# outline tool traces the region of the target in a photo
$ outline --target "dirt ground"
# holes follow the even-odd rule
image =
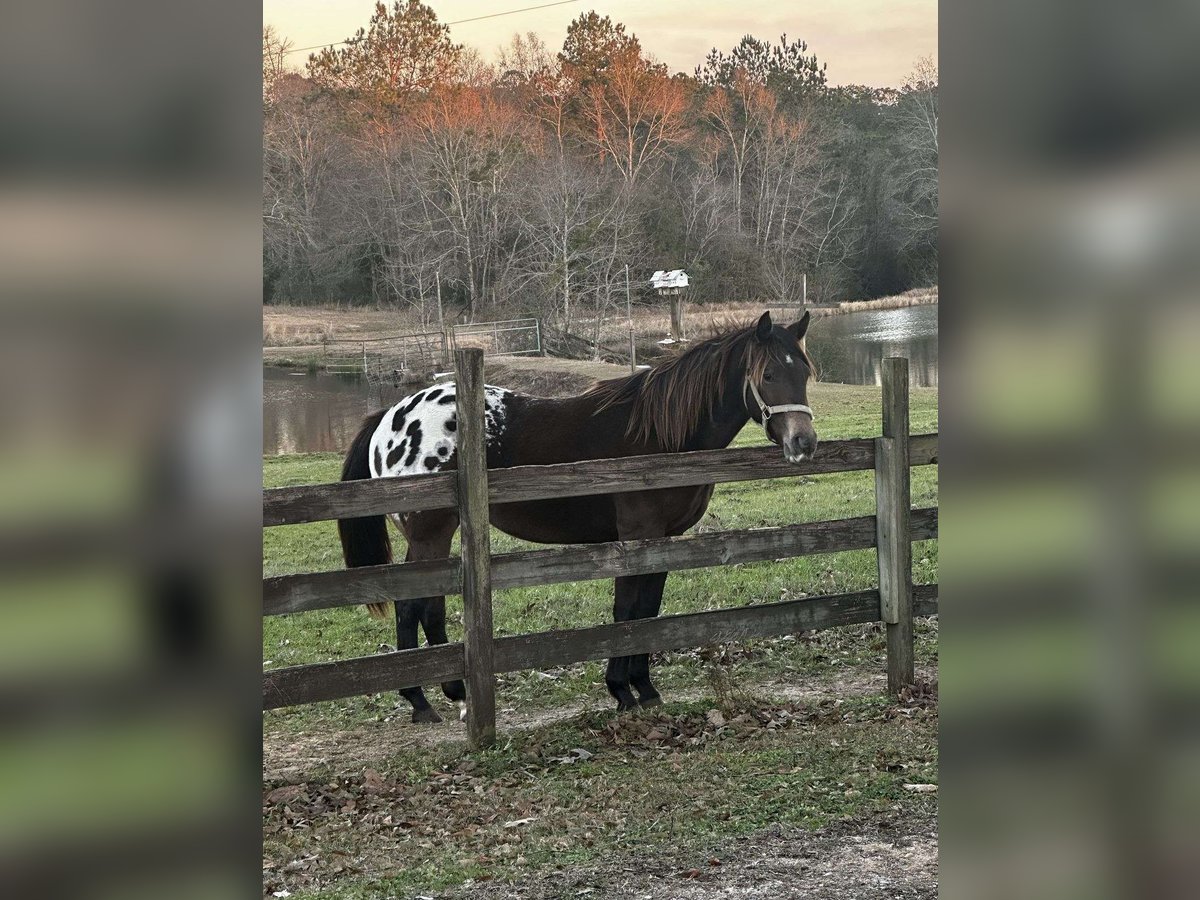
[[[530,395],[542,397],[563,397],[581,393],[597,381],[621,377],[630,374],[629,367],[600,362],[546,357],[498,356],[485,360],[486,376],[490,383],[501,384]]]
[[[550,900],[554,898],[643,898],[647,900],[694,900],[792,898],[880,898],[935,898],[938,884],[938,843],[935,804],[895,806],[837,821],[816,830],[777,824],[738,836],[714,836],[704,842],[656,842],[645,850],[626,845],[597,861],[559,866],[542,865],[499,880],[469,879],[454,887],[396,896],[445,900],[502,900]],[[412,726],[403,716],[346,730],[264,731],[263,789],[274,794],[301,793],[317,781],[333,788],[345,778],[377,777],[370,768],[394,754],[415,751],[432,754],[463,742],[463,725],[451,719],[433,726]],[[803,681],[769,681],[755,685],[756,691],[779,703],[809,707],[879,694],[885,686],[884,673],[848,670]],[[543,710],[500,709],[498,723],[501,734],[553,732],[605,701],[582,696],[576,704]],[[918,682],[936,684],[936,667],[918,667]],[[703,699],[708,692],[701,688],[670,699],[688,701]],[[326,874],[312,873],[314,885],[326,881]],[[370,871],[369,853],[361,863]]]
[[[321,731],[263,730],[263,782],[290,782],[317,768],[339,775],[359,772],[365,764],[397,750],[432,747],[463,740],[463,726],[451,718],[435,725],[411,726],[401,716],[399,721],[374,722],[354,729],[331,732]],[[887,684],[885,674],[851,671],[802,683],[770,681],[755,685],[755,691],[782,701],[807,702],[851,696],[863,696],[882,692]],[[573,718],[596,706],[595,698],[580,698],[579,702],[568,706],[538,710],[500,709],[497,718],[498,730],[505,731],[540,728]],[[684,701],[696,699],[709,693],[706,689],[698,688],[667,699]],[[917,666],[917,679],[931,681],[938,677],[935,668]],[[606,708],[609,700],[605,697],[599,700]]]
[[[798,897],[807,900],[883,900],[936,898],[938,894],[938,858],[936,822],[896,816],[865,822],[848,822],[816,831],[775,827],[752,835],[685,852],[665,851],[610,860],[604,864],[536,874],[514,883],[466,883],[451,891],[425,896],[479,900],[554,900],[581,896],[594,900],[706,900],[781,900]]]

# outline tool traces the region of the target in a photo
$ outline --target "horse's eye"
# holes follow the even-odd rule
[[[773,373],[769,370],[764,371],[763,380],[769,382],[773,380]]]

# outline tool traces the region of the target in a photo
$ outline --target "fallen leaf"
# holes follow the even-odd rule
[[[266,804],[271,805],[293,799],[305,793],[305,785],[288,785],[271,790],[263,799]]]
[[[527,818],[517,819],[505,823],[503,827],[506,828],[513,828],[528,824],[534,821],[536,821],[537,817],[529,817]]]
[[[938,786],[935,784],[905,784],[903,786],[905,790],[921,793],[932,793],[937,792]]]

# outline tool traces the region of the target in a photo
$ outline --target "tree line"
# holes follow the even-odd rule
[[[302,73],[285,66],[288,44],[264,28],[264,296],[268,302],[331,302],[412,307],[426,323],[436,320],[439,293],[446,318],[474,319],[533,312],[564,323],[605,318],[625,305],[625,265],[640,286],[656,268],[685,268],[692,278],[691,301],[797,302],[806,276],[810,301],[879,297],[937,281],[937,73],[929,60],[919,61],[902,89],[829,86],[825,67],[802,41],[746,38],[728,51],[713,49],[691,74],[671,73],[623,25],[589,11],[571,22],[561,49],[554,51],[534,34],[515,35],[492,64],[450,38],[448,29],[421,0],[399,0],[389,7],[377,2],[368,25],[343,44],[309,57]]]

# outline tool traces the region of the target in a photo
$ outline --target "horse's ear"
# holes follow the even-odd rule
[[[755,328],[755,336],[761,342],[768,342],[772,334],[773,326],[769,311],[763,314],[758,321]]]
[[[810,312],[806,311],[800,320],[788,326],[787,329],[796,337],[797,341],[802,341],[806,333],[810,320]]]

